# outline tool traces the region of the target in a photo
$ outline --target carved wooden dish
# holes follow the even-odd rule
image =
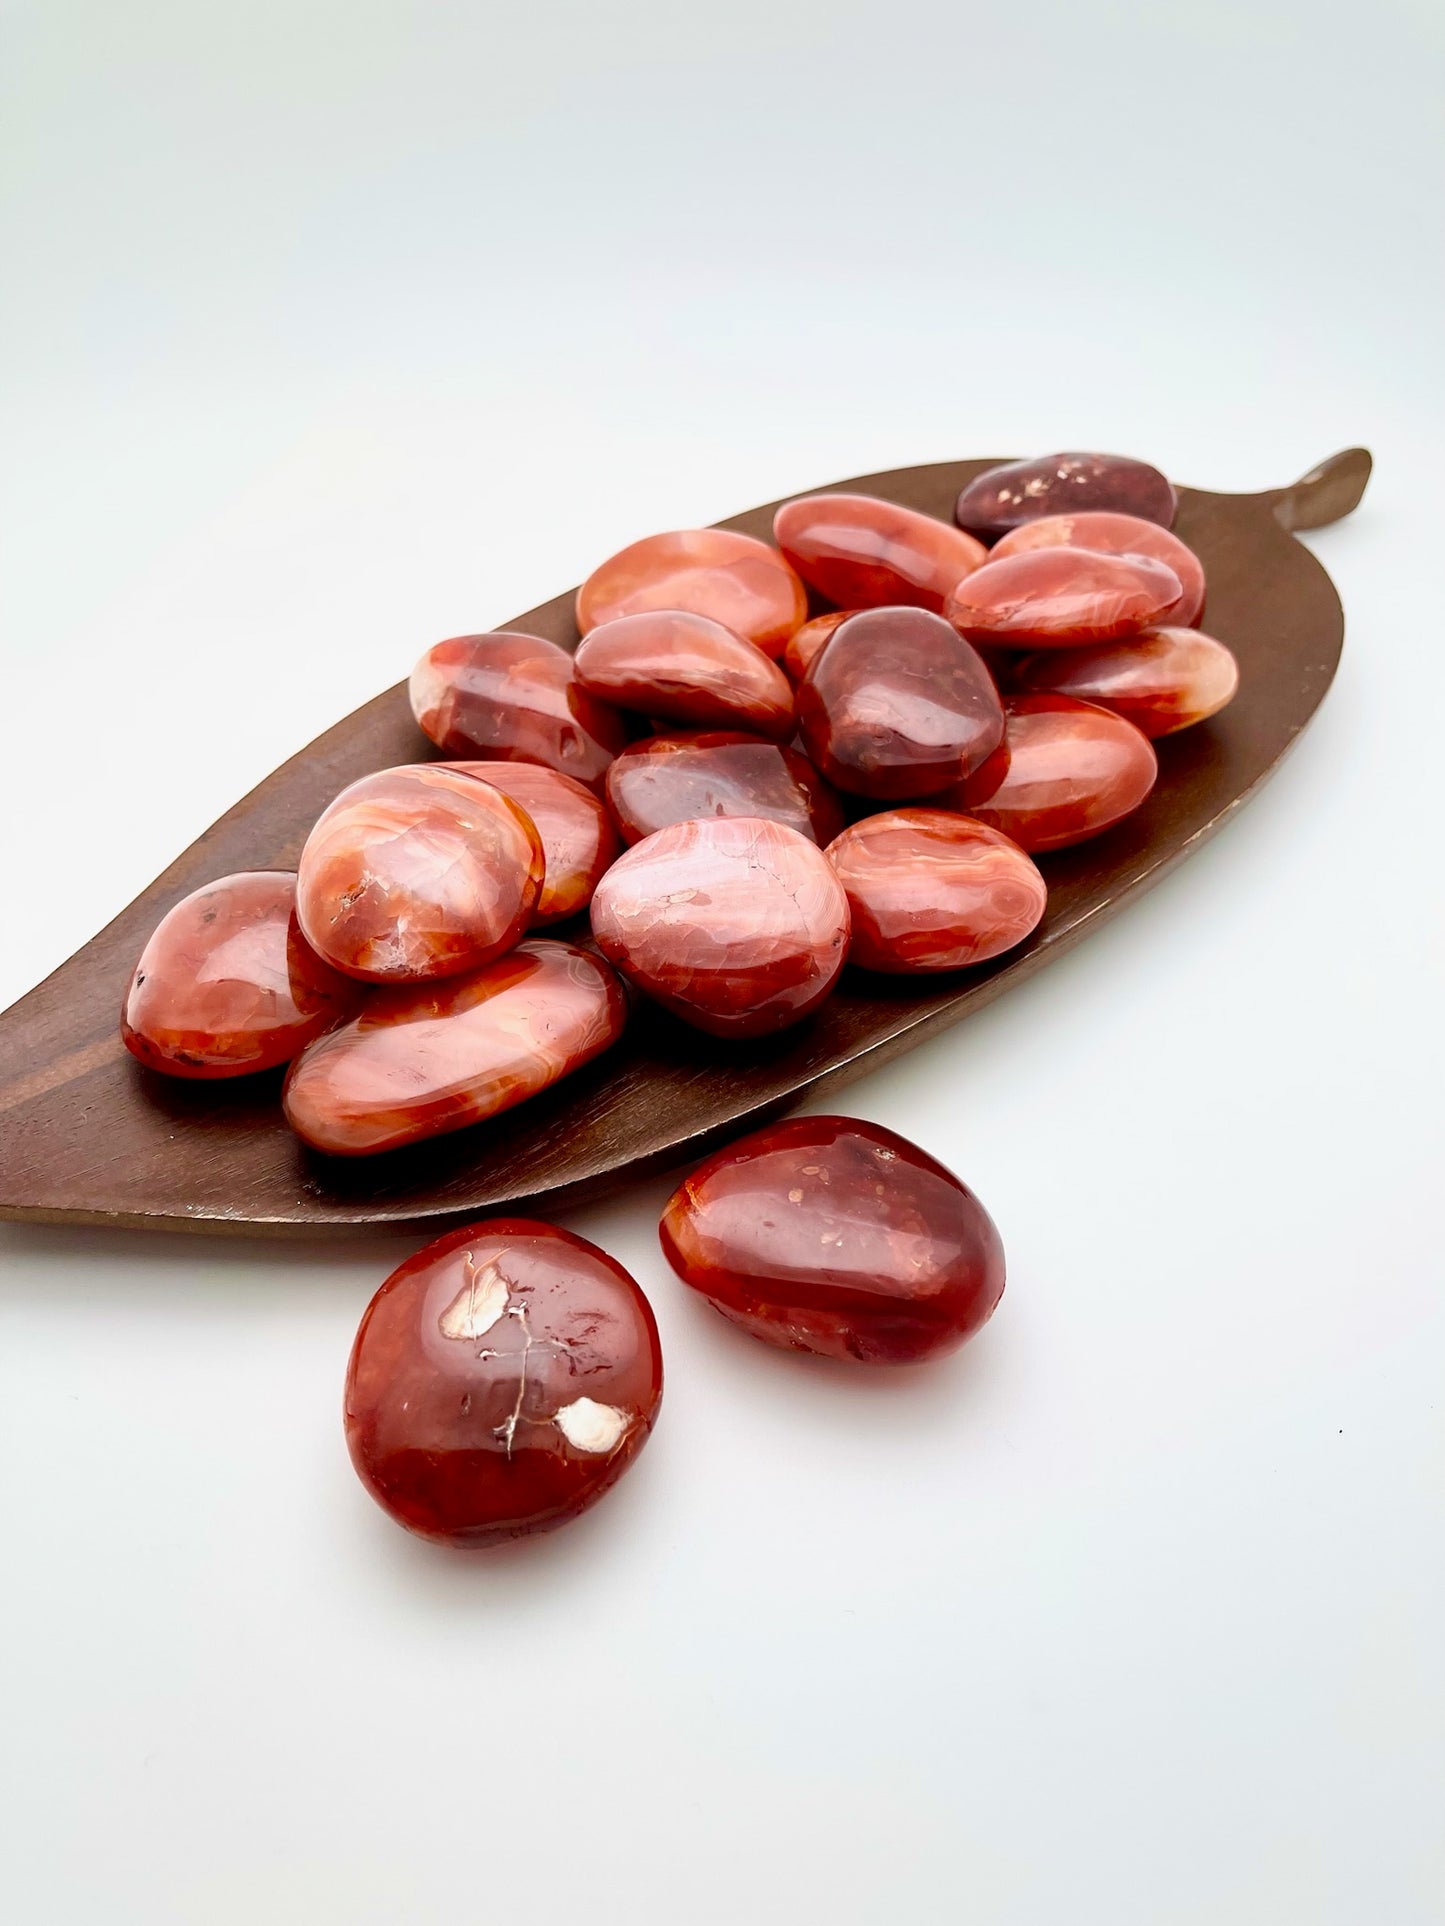
[[[1237,701],[1214,720],[1158,742],[1161,779],[1145,807],[1102,837],[1041,859],[1051,894],[1045,919],[1028,943],[994,964],[943,978],[882,980],[851,973],[814,1020],[765,1044],[718,1043],[649,1008],[640,1010],[622,1044],[575,1077],[493,1121],[377,1158],[337,1161],[307,1150],[282,1123],[278,1073],[226,1082],[184,1082],[147,1073],[123,1050],[116,1025],[124,985],[150,930],[174,903],[206,881],[240,869],[293,868],[311,822],[336,792],[363,773],[436,754],[415,727],[402,682],[348,717],[248,794],[97,937],[0,1018],[0,1218],[293,1236],[410,1224],[430,1230],[487,1209],[569,1204],[682,1160],[910,1049],[1040,968],[1166,873],[1234,813],[1283,758],[1324,697],[1342,649],[1342,608],[1324,568],[1287,531],[1331,523],[1357,506],[1369,476],[1370,455],[1357,448],[1332,457],[1291,487],[1239,497],[1182,489],[1176,531],[1202,556],[1208,579],[1207,627],[1238,654],[1243,678]],[[948,521],[959,489],[998,457],[859,477],[835,486],[886,497]],[[573,592],[502,625],[574,646]],[[767,538],[775,503],[722,525]]]

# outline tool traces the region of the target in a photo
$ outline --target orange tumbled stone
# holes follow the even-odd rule
[[[892,605],[918,606],[938,614],[957,583],[988,558],[983,544],[960,529],[884,499],[840,492],[803,497],[784,504],[774,515],[774,536],[787,559],[807,583],[833,604],[852,609]]]
[[[651,1307],[633,1278],[602,1249],[560,1228],[526,1219],[495,1218],[468,1225],[428,1245],[390,1275],[366,1309],[351,1354],[344,1395],[345,1435],[354,1467],[371,1496],[397,1523],[429,1540],[476,1549],[558,1526],[580,1515],[615,1485],[645,1443],[659,1412],[663,1382],[661,1347]]]
[[[979,963],[1013,948],[1034,930],[1046,907],[1047,887],[1036,865],[1006,834],[946,809],[914,808],[879,812],[846,828],[825,852],[848,896],[852,920],[850,960],[864,968],[889,973],[944,971]]]
[[[307,941],[333,966],[370,983],[414,981],[472,970],[515,943],[530,924],[546,868],[542,844],[530,816],[497,789],[445,764],[416,764],[385,770],[352,783],[325,809],[304,844],[298,867],[297,914]]]
[[[711,528],[660,533],[629,545],[600,565],[581,586],[577,599],[577,623],[584,635],[605,622],[643,612],[666,609],[686,611],[711,618],[776,657],[792,633],[806,619],[806,595],[801,581],[777,550],[762,541],[731,531]]]
[[[597,789],[610,761],[628,740],[627,726],[617,710],[585,692],[575,680],[572,656],[552,642],[521,634],[500,632],[447,639],[428,650],[413,669],[409,687],[411,705],[420,729],[451,757],[512,760],[543,764]]]
[[[1195,625],[1204,609],[1206,586],[1203,565],[1191,549],[1171,531],[1139,516],[1106,511],[1086,511],[1048,516],[1024,523],[1001,538],[990,552],[992,561],[1040,548],[1065,546],[1114,555],[1139,554],[1164,564],[1178,576],[1181,586],[1180,602],[1167,615],[1174,624]]]
[[[234,874],[206,885],[172,907],[149,938],[129,984],[123,1005],[121,1033],[127,1049],[148,1068],[188,1079],[236,1077],[287,1063],[314,1039],[350,1014],[364,994],[360,985],[327,965],[304,939],[295,915],[296,876],[291,872],[263,871]]]
[[[505,1111],[592,1060],[621,1035],[626,1019],[626,994],[609,966],[588,952],[551,939],[529,939],[481,969],[437,982],[378,989],[355,1018],[318,1039],[294,1062],[282,1096],[287,1122],[313,1148],[342,1156],[368,1155],[457,1129]]]
[[[976,642],[1017,647],[1070,647],[1137,634],[1169,619],[1184,591],[1172,568],[1141,554],[1111,555],[1078,548],[1051,546],[991,560],[962,582],[950,597],[945,613],[959,633]]]
[[[1048,650],[1020,659],[1014,672],[1015,687],[1030,691],[1053,691],[1102,705],[1128,720],[1148,737],[1157,738],[1195,724],[1222,710],[1235,695],[1240,677],[1236,659],[1226,646],[1195,628],[1164,627],[1121,642],[1065,651]]]
[[[876,1125],[833,1115],[788,1121],[745,1137],[704,1162],[668,1201],[659,1227],[663,1251],[679,1276],[746,1332],[772,1345],[870,1364],[919,1362],[954,1350],[989,1320],[1005,1285],[1004,1255],[997,1231],[980,1202],[953,1174],[907,1139]]]
[[[607,800],[624,839],[631,844],[671,824],[699,818],[761,817],[787,825],[821,846],[831,841],[844,824],[841,804],[835,793],[803,755],[783,745],[737,732],[702,732],[659,736],[632,745],[614,760],[607,777]]]
[[[1011,698],[1007,705],[1005,752],[947,795],[948,804],[1003,832],[1023,850],[1037,852],[1062,848],[1100,833],[1137,809],[1150,793],[1157,775],[1157,761],[1151,743],[1134,725],[1107,709],[1063,695],[1041,694]]]
[[[708,617],[677,610],[657,610],[616,618],[589,631],[578,646],[574,670],[581,686],[597,697],[664,722],[702,729],[735,729],[784,740],[794,733],[793,690],[782,670],[753,643]]]
[[[530,817],[541,840],[546,868],[533,919],[534,925],[554,922],[578,913],[589,902],[596,883],[619,852],[618,836],[606,810],[590,788],[541,764],[491,761],[462,761],[451,766],[488,783],[519,805]]]
[[[790,638],[783,655],[783,666],[795,682],[802,682],[827,641],[842,622],[858,611],[854,609],[841,609],[827,612],[808,621]]]

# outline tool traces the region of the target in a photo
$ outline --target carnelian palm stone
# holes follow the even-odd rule
[[[661,1349],[652,1310],[634,1279],[609,1255],[569,1231],[525,1219],[491,1219],[466,1226],[428,1245],[393,1272],[371,1301],[356,1336],[346,1380],[344,1408],[347,1445],[362,1483],[395,1521],[426,1539],[464,1547],[483,1547],[562,1525],[591,1506],[616,1483],[645,1443],[659,1411],[663,1379]]]
[[[578,627],[584,636],[603,623],[650,610],[682,610],[710,618],[759,646],[767,654],[775,658],[806,617],[806,595],[801,581],[777,550],[751,537],[723,529],[709,528],[658,533],[633,543],[598,566],[579,589],[576,607]]]
[[[703,1163],[669,1200],[659,1226],[664,1255],[681,1278],[748,1333],[774,1345],[867,1363],[912,1363],[951,1351],[979,1329],[993,1312],[1005,1286],[1004,1256],[997,1231],[980,1202],[954,1175],[908,1140],[877,1125],[836,1115],[788,1121],[741,1139]]]

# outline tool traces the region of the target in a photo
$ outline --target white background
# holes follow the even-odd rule
[[[987,1013],[847,1093],[849,1108],[912,1134],[974,1184],[1004,1231],[1011,1284],[995,1323],[958,1359],[912,1377],[850,1375],[765,1351],[683,1296],[654,1247],[661,1183],[568,1219],[631,1266],[657,1302],[670,1374],[661,1427],[617,1494],[572,1530],[490,1557],[450,1556],[395,1531],[353,1480],[340,1437],[339,1385],[357,1315],[409,1241],[315,1250],[0,1227],[0,1912],[11,1926],[391,1926],[392,1922],[1086,1926],[1428,1926],[1445,1908],[1442,1568],[1439,908],[1441,741],[1440,11],[1428,0],[983,5],[784,0],[387,4],[374,0],[3,0],[4,542],[0,1003],[60,963],[251,783],[447,634],[492,625],[573,582],[621,542],[876,466],[1073,446],[1123,448],[1207,488],[1262,489],[1356,440],[1375,448],[1378,476],[1356,517],[1311,539],[1346,601],[1350,639],[1335,693],[1292,760],[1237,824],[1128,915]]]

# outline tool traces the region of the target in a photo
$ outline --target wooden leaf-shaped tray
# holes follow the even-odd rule
[[[409,1224],[431,1230],[486,1209],[568,1204],[701,1153],[740,1129],[779,1114],[806,1092],[831,1089],[925,1040],[1041,967],[1159,878],[1219,827],[1277,766],[1324,697],[1340,655],[1344,618],[1325,570],[1287,531],[1331,523],[1355,507],[1369,478],[1370,455],[1357,448],[1332,457],[1291,487],[1239,497],[1182,489],[1176,531],[1202,556],[1208,579],[1207,627],[1238,654],[1243,677],[1237,701],[1214,720],[1159,742],[1160,780],[1145,807],[1104,836],[1041,860],[1049,883],[1048,913],[1028,944],[982,969],[931,979],[879,979],[852,972],[815,1018],[779,1038],[749,1045],[712,1040],[647,1007],[619,1046],[575,1077],[493,1121],[376,1159],[334,1160],[309,1151],[286,1129],[278,1109],[279,1073],[219,1083],[165,1079],[141,1069],[120,1046],[117,1023],[123,987],[150,930],[175,902],[206,881],[240,869],[294,868],[308,828],[327,801],[360,774],[435,754],[413,723],[403,682],[355,712],[270,776],[210,829],[108,927],[0,1019],[0,1218],[291,1236]],[[834,486],[882,496],[947,520],[960,487],[1001,457],[864,476]],[[574,647],[573,592],[503,625]],[[775,503],[722,525],[768,538]]]

